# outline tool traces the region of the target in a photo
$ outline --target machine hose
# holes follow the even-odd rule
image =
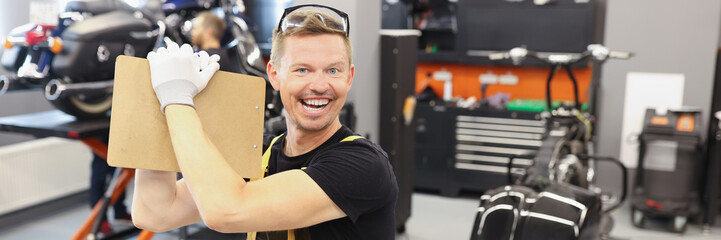
[[[622,162],[615,158],[606,156],[593,156],[583,155],[578,158],[587,159],[592,158],[592,159],[610,162],[616,164],[622,171],[622,192],[620,200],[614,205],[604,210],[605,214],[616,209],[621,206],[627,197],[628,176],[628,172],[626,167],[624,166]]]

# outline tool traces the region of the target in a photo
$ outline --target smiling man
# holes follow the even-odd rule
[[[349,39],[348,15],[338,10],[320,5],[302,5],[287,9],[274,32],[271,59],[267,66],[269,79],[274,88],[280,91],[286,114],[287,132],[274,138],[266,136],[263,161],[267,163],[266,178],[247,183],[232,170],[206,136],[193,105],[192,98],[206,86],[208,80],[217,69],[218,56],[209,56],[204,51],[194,55],[190,46],[173,44],[148,55],[153,85],[165,115],[176,157],[184,177],[176,182],[174,173],[148,170],[137,170],[133,207],[134,222],[138,227],[154,231],[165,231],[196,222],[202,221],[212,229],[222,232],[249,232],[270,231],[251,235],[249,239],[325,239],[394,239],[394,212],[398,189],[387,155],[374,143],[358,136],[340,123],[338,115],[351,88],[355,69],[351,61],[352,51]]]

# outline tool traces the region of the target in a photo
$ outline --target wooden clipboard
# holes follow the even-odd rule
[[[160,105],[152,88],[149,65],[146,59],[119,55],[116,62],[109,141],[108,162],[110,166],[168,171],[179,171],[169,135],[165,117],[160,111]],[[218,71],[214,75],[205,89],[195,97],[194,102],[200,119],[209,139],[213,142],[232,168],[244,178],[256,178],[261,176],[261,164],[264,112],[265,80],[258,77]]]

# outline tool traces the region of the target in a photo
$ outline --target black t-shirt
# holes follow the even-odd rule
[[[286,156],[282,150],[285,140],[285,135],[278,139],[272,147],[268,170],[268,175],[292,169],[302,169],[317,183],[336,205],[346,213],[346,217],[325,222],[309,227],[310,237],[314,239],[358,239],[381,240],[395,238],[395,208],[398,191],[396,179],[386,153],[376,144],[364,138],[358,139],[353,141],[341,142],[344,138],[356,134],[346,127],[342,127],[328,140],[317,148],[303,155],[292,157]],[[264,150],[270,143],[272,136],[266,136],[264,143]]]
[[[213,54],[217,54],[221,57],[220,58],[219,62],[220,68],[219,70],[231,72],[239,72],[239,63],[234,64],[232,60],[225,50],[217,48],[210,48],[208,49],[204,49],[208,54],[208,55],[212,56]]]

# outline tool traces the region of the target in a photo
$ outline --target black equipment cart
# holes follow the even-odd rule
[[[632,192],[632,223],[637,227],[644,227],[647,217],[655,217],[670,218],[669,229],[674,232],[685,232],[688,220],[699,212],[700,204],[699,187],[700,165],[702,158],[702,142],[701,115],[700,110],[687,108],[672,110],[665,112],[650,108],[646,110],[642,132],[639,138],[639,155],[636,175]]]

